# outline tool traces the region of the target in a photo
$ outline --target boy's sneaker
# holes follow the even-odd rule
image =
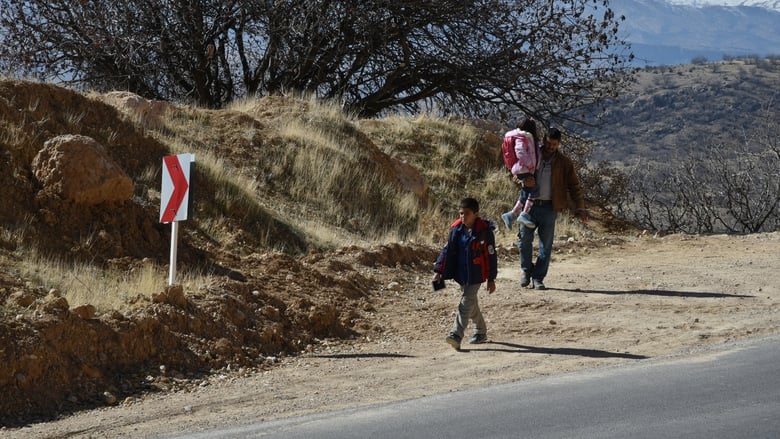
[[[539,290],[545,290],[547,289],[542,280],[537,279],[533,279],[533,288]]]
[[[473,344],[477,344],[486,343],[487,341],[487,335],[485,334],[475,334],[469,341],[469,343]]]
[[[521,273],[521,279],[520,281],[521,287],[527,287],[531,283],[531,279],[530,275],[527,272],[523,271]]]
[[[536,227],[536,224],[527,212],[523,212],[518,216],[518,221],[522,223],[525,227],[530,228],[532,229]]]
[[[459,350],[460,350],[461,342],[461,337],[454,333],[452,333],[446,337],[446,342],[451,345],[454,349]]]
[[[511,230],[513,223],[517,220],[517,216],[514,212],[510,211],[505,213],[501,216],[504,223],[507,228],[507,229]]]
[[[454,349],[459,350],[460,350],[461,344],[461,337],[454,333],[450,333],[446,338],[446,342],[451,345]]]

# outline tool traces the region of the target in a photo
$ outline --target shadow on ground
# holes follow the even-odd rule
[[[550,291],[564,291],[576,293],[615,295],[627,295],[631,294],[638,295],[649,295],[673,297],[702,298],[753,298],[753,295],[731,294],[725,293],[703,292],[670,291],[664,290],[645,290],[647,289],[637,290],[614,291],[606,290],[587,290],[578,288],[574,289],[556,288],[546,288]]]
[[[577,348],[558,348],[536,347],[498,341],[489,341],[484,345],[498,345],[508,347],[506,348],[496,348],[492,347],[465,349],[461,348],[460,352],[481,351],[494,351],[499,352],[522,353],[560,355],[578,356],[594,358],[614,358],[637,359],[645,359],[650,358],[646,356],[626,353],[612,352],[600,350]]]

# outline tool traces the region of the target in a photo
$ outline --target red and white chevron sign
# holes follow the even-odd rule
[[[173,156],[163,156],[162,177],[161,200],[160,223],[170,223],[176,221],[186,220],[187,218],[189,191],[190,169],[190,165],[194,160],[194,154],[182,154]]]

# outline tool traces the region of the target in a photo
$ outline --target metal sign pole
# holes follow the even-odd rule
[[[178,229],[178,221],[172,221],[171,224],[171,243],[170,252],[169,269],[168,286],[173,286],[175,283],[176,263],[177,255]]]

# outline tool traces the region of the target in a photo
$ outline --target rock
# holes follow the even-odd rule
[[[226,338],[220,338],[215,342],[214,347],[215,352],[222,356],[227,356],[233,353],[233,347],[231,341]]]
[[[180,285],[167,286],[164,291],[156,293],[152,295],[152,301],[155,303],[166,303],[180,307],[186,306],[187,302],[183,289],[184,288]]]
[[[63,297],[55,297],[50,300],[44,303],[40,308],[43,312],[50,314],[59,314],[63,312],[67,312],[69,308],[68,300]]]
[[[148,100],[134,93],[123,91],[106,92],[102,97],[105,102],[117,108],[125,114],[139,118],[141,122],[150,127],[154,128],[162,124],[162,117],[165,113],[172,105],[164,101]]]
[[[17,305],[18,306],[26,308],[33,304],[35,300],[35,298],[32,294],[21,291],[17,291],[12,293],[8,300],[9,302]]]
[[[181,307],[186,306],[187,301],[183,289],[182,285],[174,285],[172,286],[166,287],[165,291],[168,297],[168,303]]]
[[[117,400],[116,396],[111,393],[112,392],[106,391],[104,393],[103,391],[103,396],[105,403],[109,405],[113,405],[116,404]]]
[[[33,174],[44,190],[80,204],[91,205],[107,202],[131,200],[134,189],[133,181],[107,153],[104,147],[90,137],[78,135],[62,135],[48,140],[32,161]]]
[[[82,305],[71,310],[80,317],[85,320],[94,319],[96,310],[94,306],[90,304]]]

